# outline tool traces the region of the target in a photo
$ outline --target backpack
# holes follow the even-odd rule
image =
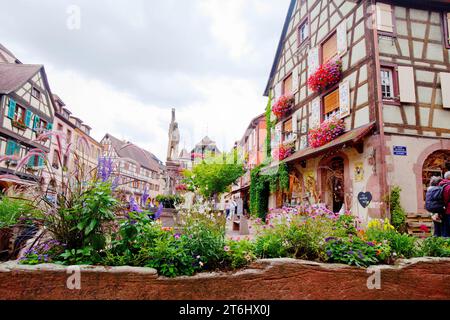
[[[444,192],[444,188],[448,186],[450,184],[444,184],[446,185],[438,186],[426,192],[426,210],[432,213],[444,213],[445,211],[446,203],[445,205],[443,196]]]

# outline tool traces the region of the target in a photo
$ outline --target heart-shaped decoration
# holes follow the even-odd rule
[[[371,202],[372,200],[372,194],[369,192],[360,192],[358,195],[358,200],[361,205],[363,208],[367,208]]]

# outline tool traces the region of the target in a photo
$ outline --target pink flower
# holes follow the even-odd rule
[[[225,252],[229,252],[230,251],[230,247],[228,246],[224,246],[224,250]]]

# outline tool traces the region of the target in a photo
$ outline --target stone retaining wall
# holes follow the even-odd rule
[[[450,299],[450,258],[418,258],[402,261],[396,266],[378,266],[374,268],[380,271],[381,289],[368,289],[368,278],[375,278],[375,273],[368,273],[366,269],[334,264],[324,264],[300,260],[284,259],[258,260],[248,269],[233,273],[204,273],[191,277],[181,277],[170,279],[158,276],[156,270],[149,268],[115,267],[80,267],[81,290],[67,288],[67,279],[71,276],[67,267],[49,264],[36,266],[19,265],[15,262],[0,263],[0,299],[48,299],[52,300],[67,299],[104,299],[197,300],[251,300],[256,299],[260,300],[341,299],[349,300],[384,299],[394,300],[401,299]]]

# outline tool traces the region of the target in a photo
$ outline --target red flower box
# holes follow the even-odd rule
[[[289,144],[287,145],[280,145],[278,149],[273,150],[272,155],[273,159],[275,159],[281,161],[287,158],[293,154],[294,149],[294,145],[293,144]]]
[[[308,79],[308,85],[311,90],[315,92],[319,92],[324,90],[332,86],[340,81],[342,76],[342,62],[338,60],[336,61],[330,61],[325,64],[320,66]]]
[[[321,124],[319,128],[309,130],[308,135],[309,145],[314,148],[320,147],[332,141],[341,135],[345,132],[345,125],[343,120],[334,117],[330,119],[325,121]]]
[[[281,118],[291,109],[294,104],[295,100],[294,101],[294,96],[290,94],[285,94],[287,95],[282,95],[277,101],[272,108],[273,113],[277,118]]]

